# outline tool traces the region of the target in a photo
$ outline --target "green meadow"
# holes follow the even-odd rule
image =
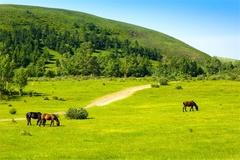
[[[23,118],[28,111],[37,111],[51,113],[62,111],[66,111],[72,107],[84,107],[100,97],[112,93],[134,86],[157,83],[143,78],[141,79],[129,79],[65,80],[56,80],[40,81],[42,80],[29,81],[28,85],[24,90],[26,93],[34,89],[34,95],[31,97],[27,94],[20,98],[17,96],[10,100],[0,100],[0,119],[4,119],[8,118],[13,120],[0,122],[0,159],[110,159],[179,159],[239,159],[240,157],[240,90],[240,82],[234,81],[201,81],[179,82],[171,82],[166,86],[161,86],[158,88],[151,88],[139,91],[127,98],[117,101],[105,106],[91,108],[87,109],[89,116],[87,120],[74,120],[66,119],[64,115],[58,115],[61,123],[59,127],[51,127],[47,125],[43,127],[36,126],[36,120],[32,120],[33,126],[27,126],[26,120],[17,120],[17,118]],[[199,105],[199,111],[187,112],[182,112],[182,102],[188,100],[193,100]],[[16,115],[10,115],[9,110],[14,107],[17,111]],[[54,97],[61,97],[61,100],[54,99]],[[176,89],[180,85],[183,89]],[[49,100],[44,100],[47,96]]]

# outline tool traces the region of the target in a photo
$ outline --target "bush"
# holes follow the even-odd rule
[[[159,84],[151,84],[151,88],[159,88],[160,87]]]
[[[88,115],[88,113],[86,109],[82,108],[69,108],[66,114],[66,117],[72,119],[87,119]]]
[[[166,78],[162,78],[159,80],[159,84],[162,85],[168,85],[168,80]]]
[[[181,88],[182,90],[182,86],[176,86],[176,89],[180,90]]]
[[[65,100],[63,97],[59,97],[58,100],[62,101],[66,101]]]
[[[17,110],[14,108],[13,108],[9,110],[10,114],[16,114]]]
[[[44,100],[49,100],[49,98],[48,97],[44,97]]]
[[[54,71],[50,70],[47,70],[45,74],[46,77],[53,78],[56,76]]]
[[[22,130],[21,135],[28,136],[32,136],[31,133],[28,132],[24,130]]]
[[[58,97],[57,96],[53,96],[54,101],[55,100],[58,100]]]
[[[18,122],[14,119],[12,119],[12,123],[16,123]]]
[[[197,78],[197,80],[205,80],[205,76],[203,75],[198,75]]]

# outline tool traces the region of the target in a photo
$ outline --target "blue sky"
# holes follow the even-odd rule
[[[40,6],[55,8],[60,8],[84,12],[106,18],[129,23],[137,25],[158,31],[167,34],[180,40],[212,56],[217,56],[231,58],[240,59],[240,0],[0,0],[0,4],[16,4]]]

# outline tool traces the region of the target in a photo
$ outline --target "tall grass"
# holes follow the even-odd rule
[[[0,122],[1,142],[0,159],[39,159],[44,158],[49,159],[53,157],[56,159],[239,159],[239,140],[240,136],[239,119],[240,108],[239,97],[239,82],[227,81],[198,81],[194,82],[183,82],[171,83],[167,86],[163,86],[139,91],[128,98],[102,107],[96,107],[88,109],[89,115],[89,119],[85,120],[70,120],[65,118],[64,115],[60,115],[61,127],[51,127],[27,126],[25,121],[7,122]],[[105,85],[107,90],[97,94],[93,92],[94,86],[99,89],[96,84],[101,84],[101,81],[72,82],[62,81],[61,90],[62,96],[66,97],[66,101],[72,101],[72,105],[79,105],[79,101],[75,100],[76,97],[82,97],[81,92],[70,92],[71,86],[75,83],[88,85],[89,87],[82,85],[77,89],[83,91],[85,96],[92,96],[92,99],[108,92],[114,91],[111,85]],[[182,102],[186,100],[193,100],[199,105],[199,111],[189,112],[182,112]],[[52,82],[42,82],[38,89],[42,88],[42,93],[46,93],[50,95],[60,94],[60,91],[52,93],[50,89],[45,86],[51,86]],[[113,83],[115,88],[122,89],[133,84],[138,85],[137,81],[120,82]],[[48,105],[44,105],[45,101],[39,101],[43,109],[48,110]],[[25,136],[21,135],[23,130],[32,136]],[[182,86],[183,89],[177,91],[176,86]],[[57,109],[64,109],[65,102],[60,102],[64,104]],[[47,103],[52,103],[55,101],[51,100]],[[19,105],[23,102],[18,101]],[[86,100],[87,103],[92,100]]]

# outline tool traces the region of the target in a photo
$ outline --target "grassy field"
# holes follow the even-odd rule
[[[139,91],[127,99],[115,102],[105,106],[92,108],[88,109],[89,115],[89,119],[85,120],[72,120],[66,119],[64,115],[60,115],[61,127],[39,127],[35,125],[31,126],[27,126],[25,121],[16,121],[0,122],[0,159],[40,159],[44,158],[48,159],[52,158],[57,159],[239,159],[240,147],[240,129],[239,125],[240,103],[239,82],[227,81],[193,81],[189,82],[173,82],[168,85]],[[95,99],[104,95],[137,85],[150,84],[155,82],[143,80],[118,80],[114,81],[104,80],[87,80],[83,81],[64,81],[30,82],[26,89],[35,91],[42,96],[26,97],[12,101],[0,101],[0,119],[24,117],[26,112],[31,111],[52,112],[65,111],[71,107],[84,107]],[[199,111],[189,112],[182,112],[182,102],[186,100],[193,100],[199,105]],[[17,115],[9,115],[10,104],[17,109]],[[53,96],[63,97],[66,101],[53,100]],[[22,134],[23,131],[30,132],[31,136]],[[179,91],[176,86],[183,86]],[[48,95],[49,100],[42,100]]]

